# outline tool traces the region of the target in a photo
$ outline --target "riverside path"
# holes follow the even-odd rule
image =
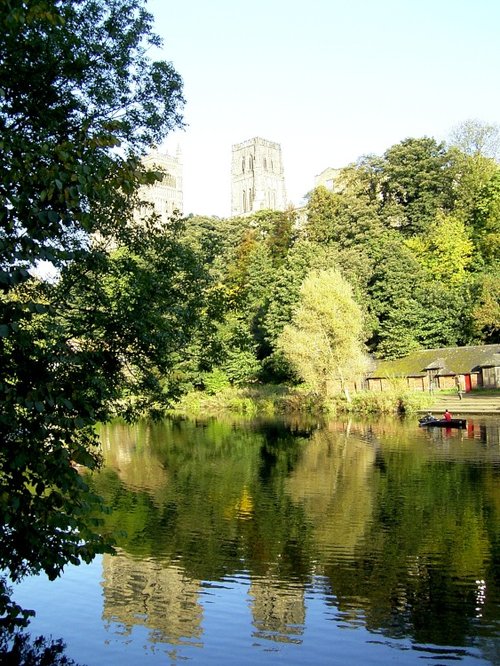
[[[500,416],[500,393],[489,395],[479,392],[463,393],[461,400],[457,395],[440,394],[436,395],[435,399],[430,408],[420,411],[425,412],[443,412],[447,409],[453,414],[492,414]]]

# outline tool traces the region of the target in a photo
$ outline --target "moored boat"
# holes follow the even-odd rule
[[[457,419],[453,418],[449,420],[443,419],[437,419],[433,417],[424,417],[419,420],[419,425],[423,427],[434,427],[457,428],[461,429],[466,427],[466,419]]]

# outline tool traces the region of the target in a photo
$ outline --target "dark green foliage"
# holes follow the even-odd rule
[[[486,265],[496,268],[500,260],[500,169],[497,168],[496,172],[492,176],[483,186],[479,192],[477,204],[472,219],[473,237],[480,255]]]
[[[376,323],[373,337],[369,342],[372,350],[384,358],[399,358],[417,348],[428,348],[455,345],[461,340],[462,328],[461,320],[465,305],[461,288],[450,292],[450,287],[429,279],[412,254],[396,235],[391,235],[372,249],[373,270],[368,286],[368,300],[370,311]]]
[[[319,243],[336,243],[340,249],[344,249],[366,243],[382,234],[384,226],[380,211],[380,202],[373,198],[370,193],[370,189],[362,189],[371,186],[364,180],[364,174],[358,174],[354,175],[347,169],[344,176],[346,182],[341,192],[332,192],[321,186],[313,191],[308,202],[307,213],[307,224],[304,232],[310,240]]]
[[[261,361],[270,354],[265,321],[267,310],[271,301],[275,282],[295,238],[294,213],[264,210],[246,218],[233,218],[226,220],[195,218],[187,220],[183,238],[194,249],[207,277],[204,289],[205,308],[195,335],[195,341],[189,348],[187,361],[182,364],[194,384],[204,384],[206,373],[218,368],[235,384],[254,379],[261,373]]]
[[[473,297],[473,305],[470,324],[472,329],[471,336],[474,339],[484,340],[488,344],[492,344],[500,342],[500,272],[498,268],[490,272],[478,275],[472,289]]]
[[[293,209],[285,211],[277,211],[265,210],[255,213],[252,217],[252,225],[257,226],[263,241],[271,257],[275,267],[279,266],[285,258],[296,237],[296,214]]]
[[[388,149],[382,157],[368,156],[341,170],[336,179],[334,192],[320,186],[309,194],[306,223],[290,228],[290,214],[266,211],[243,218],[203,223],[211,229],[210,252],[200,254],[211,275],[207,307],[216,317],[207,319],[203,330],[204,370],[221,365],[228,352],[225,321],[230,314],[246,324],[248,349],[261,363],[261,377],[274,382],[294,377],[275,344],[284,326],[291,320],[302,282],[311,270],[337,267],[351,285],[364,314],[365,338],[370,350],[381,357],[397,358],[416,348],[464,344],[496,335],[496,305],[481,289],[473,273],[496,257],[496,205],[495,168],[487,158],[470,157],[426,137],[406,140]],[[475,243],[472,257],[470,238]]]
[[[250,330],[247,317],[242,314],[230,312],[218,328],[218,338],[220,342],[220,358],[217,365],[221,368],[231,382],[235,384],[243,383],[254,380],[258,375],[260,367],[256,354],[256,343]]]
[[[319,186],[310,194],[307,206],[307,219],[306,232],[307,236],[312,242],[321,243],[327,243],[336,239],[335,236],[336,219],[339,205],[339,198],[340,197],[323,186]]]
[[[43,569],[53,579],[67,563],[90,561],[96,552],[110,549],[95,517],[102,506],[74,467],[77,463],[92,469],[100,464],[94,424],[107,416],[126,386],[153,387],[160,384],[156,375],[172,366],[187,338],[197,290],[190,290],[189,258],[172,236],[136,229],[132,217],[139,185],[155,179],[139,165],[142,152],[180,122],[182,84],[170,63],[150,61],[147,49],[160,42],[151,31],[152,17],[145,11],[141,0],[12,0],[0,14],[0,364],[2,371],[0,390],[0,566],[13,580]],[[61,271],[55,281],[36,279],[32,268],[47,260]],[[4,595],[0,610],[8,614],[8,599]],[[112,257],[104,250],[121,247]]]
[[[197,324],[204,277],[191,250],[178,240],[180,229],[173,222],[168,229],[137,230],[134,244],[109,253],[93,254],[65,269],[57,286],[56,298],[63,309],[67,335],[79,342],[80,354],[99,355],[99,363],[108,369],[100,381],[104,383],[106,377],[118,377],[110,398],[131,398],[118,403],[121,416],[152,410],[153,406],[160,410],[179,392],[178,379],[172,371],[179,362]],[[127,359],[127,364],[120,363],[116,369],[108,367],[107,359]]]
[[[159,41],[151,32],[152,18],[145,11],[140,0],[114,0],[105,3],[99,0],[31,0],[27,3],[16,0],[4,11],[0,41],[0,88],[2,92],[0,111],[0,166],[2,174],[1,253],[4,284],[14,284],[28,276],[22,270],[36,261],[47,259],[57,264],[68,260],[68,251],[87,245],[82,231],[116,235],[126,222],[130,196],[137,180],[137,152],[163,137],[168,129],[179,123],[179,106],[182,102],[180,78],[168,62],[151,63],[146,53],[147,47]],[[114,149],[121,145],[123,158]]]
[[[407,139],[387,150],[384,156],[381,178],[381,192],[384,208],[393,219],[393,225],[406,235],[423,232],[433,220],[438,210],[450,211],[453,205],[453,171],[450,167],[450,158],[444,145],[431,138],[424,137],[420,139]]]
[[[226,220],[195,219],[186,232],[209,276],[205,293],[206,313],[191,364],[191,373],[222,367],[234,353],[235,363],[250,368],[253,355],[261,366],[259,377],[267,381],[294,380],[294,374],[275,345],[284,326],[291,321],[302,282],[311,270],[337,268],[352,286],[355,299],[363,309],[365,337],[369,350],[380,357],[397,358],[415,349],[495,340],[498,323],[495,277],[490,279],[486,290],[478,272],[495,265],[497,246],[496,164],[485,156],[465,154],[427,137],[407,139],[387,150],[382,157],[369,155],[339,171],[333,191],[320,186],[309,194],[306,223],[293,225],[294,213],[262,211],[251,216]],[[241,335],[230,353],[232,322],[238,321],[245,331],[245,345],[241,345]]]

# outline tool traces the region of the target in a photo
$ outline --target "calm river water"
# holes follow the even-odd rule
[[[271,422],[179,421],[106,426],[101,430],[105,467],[92,481],[113,509],[105,519],[105,529],[116,532],[117,555],[97,558],[90,566],[68,568],[64,576],[51,584],[44,577],[30,578],[16,588],[15,600],[38,611],[29,631],[65,640],[68,656],[88,666],[147,664],[273,664],[450,664],[500,664],[500,419],[471,416],[467,431],[418,429],[415,420],[346,421],[317,424]]]

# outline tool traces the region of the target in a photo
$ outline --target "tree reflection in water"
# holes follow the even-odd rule
[[[149,628],[152,640],[199,645],[203,638],[203,588],[237,577],[247,585],[255,638],[299,643],[307,620],[306,592],[313,587],[320,587],[338,625],[362,626],[393,639],[407,637],[419,645],[470,646],[499,636],[500,507],[500,452],[487,438],[498,436],[498,423],[477,423],[475,428],[459,433],[431,433],[417,428],[415,422],[331,423],[324,426],[261,422],[241,424],[212,420],[201,423],[188,420],[130,426],[115,424],[101,430],[106,469],[92,481],[112,508],[104,527],[118,536],[118,556],[104,558],[105,617],[129,628],[140,622]]]

